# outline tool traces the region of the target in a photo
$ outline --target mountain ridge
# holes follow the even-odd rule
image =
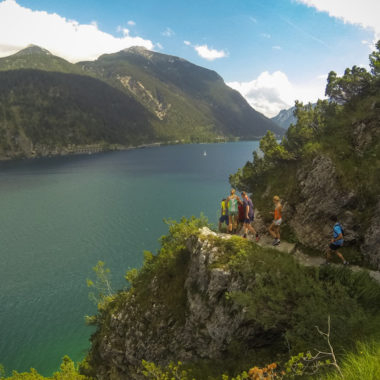
[[[8,57],[0,58],[0,72],[12,72],[9,78],[14,80],[14,84],[8,81],[2,92],[1,104],[9,110],[0,116],[0,129],[4,135],[13,135],[9,128],[16,133],[14,139],[18,140],[20,136],[34,146],[39,144],[35,134],[28,135],[29,131],[25,121],[29,119],[45,125],[42,129],[51,136],[51,130],[58,130],[60,124],[63,129],[68,125],[51,115],[34,113],[32,104],[51,104],[51,109],[64,108],[75,98],[69,91],[64,92],[66,98],[52,95],[51,87],[47,81],[42,79],[42,72],[50,72],[51,78],[60,74],[77,75],[89,78],[84,82],[91,83],[90,88],[106,88],[95,83],[99,80],[124,94],[131,105],[134,98],[137,109],[143,108],[144,120],[149,125],[150,133],[145,134],[146,138],[143,142],[140,134],[132,134],[128,140],[133,145],[135,139],[138,144],[144,143],[177,141],[188,142],[198,142],[237,139],[257,139],[266,133],[269,129],[281,136],[282,130],[264,116],[252,109],[240,94],[226,86],[221,76],[214,71],[203,68],[181,58],[158,53],[139,47],[128,48],[117,53],[101,55],[96,61],[71,63],[50,53],[45,49],[32,45]],[[124,118],[116,122],[120,127],[127,124],[128,116],[124,111],[118,114],[105,116],[102,120],[95,115],[89,116],[103,126],[104,142],[97,139],[87,142],[95,144],[112,142],[106,130],[113,129],[111,119]],[[35,76],[41,79],[45,89],[31,95],[34,92],[30,82],[23,84],[16,76],[24,77],[22,70],[35,70]],[[30,149],[12,150],[16,144],[3,144],[0,156],[30,156]],[[107,91],[98,94],[103,99],[95,106],[87,105],[87,111],[95,112],[100,107],[111,110],[110,100],[103,95],[112,91]],[[11,96],[12,87],[17,87],[20,93],[31,94],[24,98],[24,104]],[[96,98],[81,90],[82,98],[87,98],[88,103]],[[52,140],[52,145],[62,145],[59,136]],[[73,77],[68,76],[73,91],[78,91],[77,86],[72,82]],[[69,114],[74,109],[71,105],[67,110]],[[127,109],[133,114],[133,106]],[[20,118],[17,114],[21,112],[24,116]],[[74,122],[70,115],[65,117]],[[6,145],[12,149],[7,152]],[[40,86],[36,81],[33,86]],[[13,99],[13,103],[9,103],[9,99]],[[118,142],[123,145],[125,140]],[[50,127],[46,120],[50,120]]]
[[[294,116],[294,112],[296,108],[295,106],[292,107],[288,109],[283,109],[275,116],[270,119],[277,124],[279,126],[285,129],[289,129],[288,128],[291,124],[295,124],[297,122],[297,118]]]

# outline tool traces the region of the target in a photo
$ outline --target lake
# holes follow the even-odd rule
[[[159,237],[168,232],[163,218],[178,219],[204,213],[213,224],[217,223],[221,198],[229,193],[228,176],[251,159],[253,150],[258,148],[258,141],[219,144],[177,145],[89,155],[60,157],[0,163],[0,276],[1,280],[0,303],[0,361],[7,370],[25,371],[34,366],[42,375],[51,375],[59,366],[62,357],[67,353],[75,362],[83,359],[89,346],[89,338],[93,330],[84,324],[84,316],[95,312],[95,307],[89,299],[86,278],[94,278],[92,268],[101,259],[111,269],[113,289],[121,289],[127,285],[123,277],[127,269],[141,266],[144,250],[157,251]]]

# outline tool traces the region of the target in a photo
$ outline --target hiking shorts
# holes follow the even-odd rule
[[[238,215],[238,211],[229,211],[229,215],[233,216],[237,216]]]
[[[244,220],[244,224],[251,224],[249,223],[253,222],[254,218],[253,215],[252,217],[246,218]]]
[[[330,243],[329,248],[334,251],[335,251],[342,247],[341,245],[337,245],[333,243]]]
[[[282,218],[278,219],[273,221],[273,222],[275,226],[280,226],[282,222]]]
[[[229,223],[229,216],[227,215],[223,215],[219,218],[219,222],[221,223],[225,222],[227,226]]]

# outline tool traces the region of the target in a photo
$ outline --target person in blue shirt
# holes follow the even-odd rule
[[[343,256],[338,250],[342,247],[344,242],[343,231],[342,227],[338,221],[338,217],[334,216],[330,218],[335,223],[333,227],[333,237],[328,248],[326,256],[326,263],[328,263],[331,258],[331,254],[334,253],[341,259],[344,265],[347,265],[348,263]]]

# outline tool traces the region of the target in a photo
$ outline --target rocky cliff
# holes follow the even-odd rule
[[[332,155],[317,155],[312,161],[300,166],[296,173],[296,196],[292,196],[285,209],[285,218],[303,245],[312,247],[324,251],[331,236],[331,216],[338,215],[340,223],[344,226],[345,246],[354,248],[360,251],[364,259],[376,268],[380,270],[380,220],[379,216],[380,206],[380,195],[377,191],[377,186],[373,181],[377,182],[372,176],[378,172],[378,158],[380,130],[378,120],[371,120],[353,124],[351,132],[355,160],[358,164],[345,165],[342,159],[334,160]],[[374,171],[366,177],[365,172],[372,166]],[[345,183],[347,177],[353,181],[348,187]],[[369,161],[360,162],[364,158]]]
[[[241,288],[238,279],[233,277],[232,272],[214,265],[224,252],[213,243],[216,234],[204,227],[200,236],[192,236],[186,243],[188,258],[183,286],[185,301],[185,319],[179,318],[167,305],[153,300],[159,299],[157,278],[153,278],[148,291],[150,304],[148,308],[141,305],[133,295],[127,298],[119,310],[110,316],[109,333],[103,337],[96,347],[101,363],[97,370],[98,379],[108,379],[111,372],[119,379],[127,375],[133,377],[137,375],[142,359],[159,363],[167,363],[171,360],[192,361],[199,359],[220,359],[234,339],[245,341],[253,338],[256,332],[254,327],[245,321],[244,312],[226,299],[225,294]],[[223,236],[222,239],[229,239],[231,236]],[[259,339],[257,345],[264,344]]]
[[[309,247],[319,251],[323,255],[332,237],[332,227],[334,223],[330,218],[335,215],[339,217],[339,221],[344,228],[344,250],[353,264],[368,263],[376,269],[380,269],[380,200],[375,196],[373,200],[363,201],[360,187],[343,188],[341,174],[329,155],[317,155],[312,161],[299,165],[296,170],[291,172],[287,181],[294,183],[290,191],[287,183],[283,182],[277,185],[269,184],[261,194],[255,193],[257,202],[264,207],[261,213],[265,214],[269,196],[279,193],[282,195],[284,207],[283,218],[285,225],[283,229],[290,227],[292,236],[305,247]],[[259,217],[258,229],[262,234],[266,232],[264,220]],[[267,217],[266,224],[271,223]],[[285,238],[289,236],[285,232]]]
[[[345,229],[345,242],[342,253],[352,263],[372,266],[380,270],[380,230],[379,217],[380,195],[380,76],[375,69],[379,62],[372,61],[372,73],[366,73],[367,87],[350,93],[349,97],[340,103],[339,98],[348,92],[348,86],[361,83],[362,78],[351,78],[349,68],[339,80],[333,74],[326,88],[326,94],[330,96],[329,100],[320,100],[315,104],[304,105],[296,101],[297,122],[289,127],[280,144],[270,132],[261,140],[260,145],[263,155],[254,153],[254,160],[231,177],[231,184],[239,189],[249,191],[268,224],[271,220],[265,216],[273,209],[272,197],[277,194],[284,201],[284,236],[307,247],[318,250],[321,256],[326,249],[331,239],[332,229],[332,217],[336,216]]]

